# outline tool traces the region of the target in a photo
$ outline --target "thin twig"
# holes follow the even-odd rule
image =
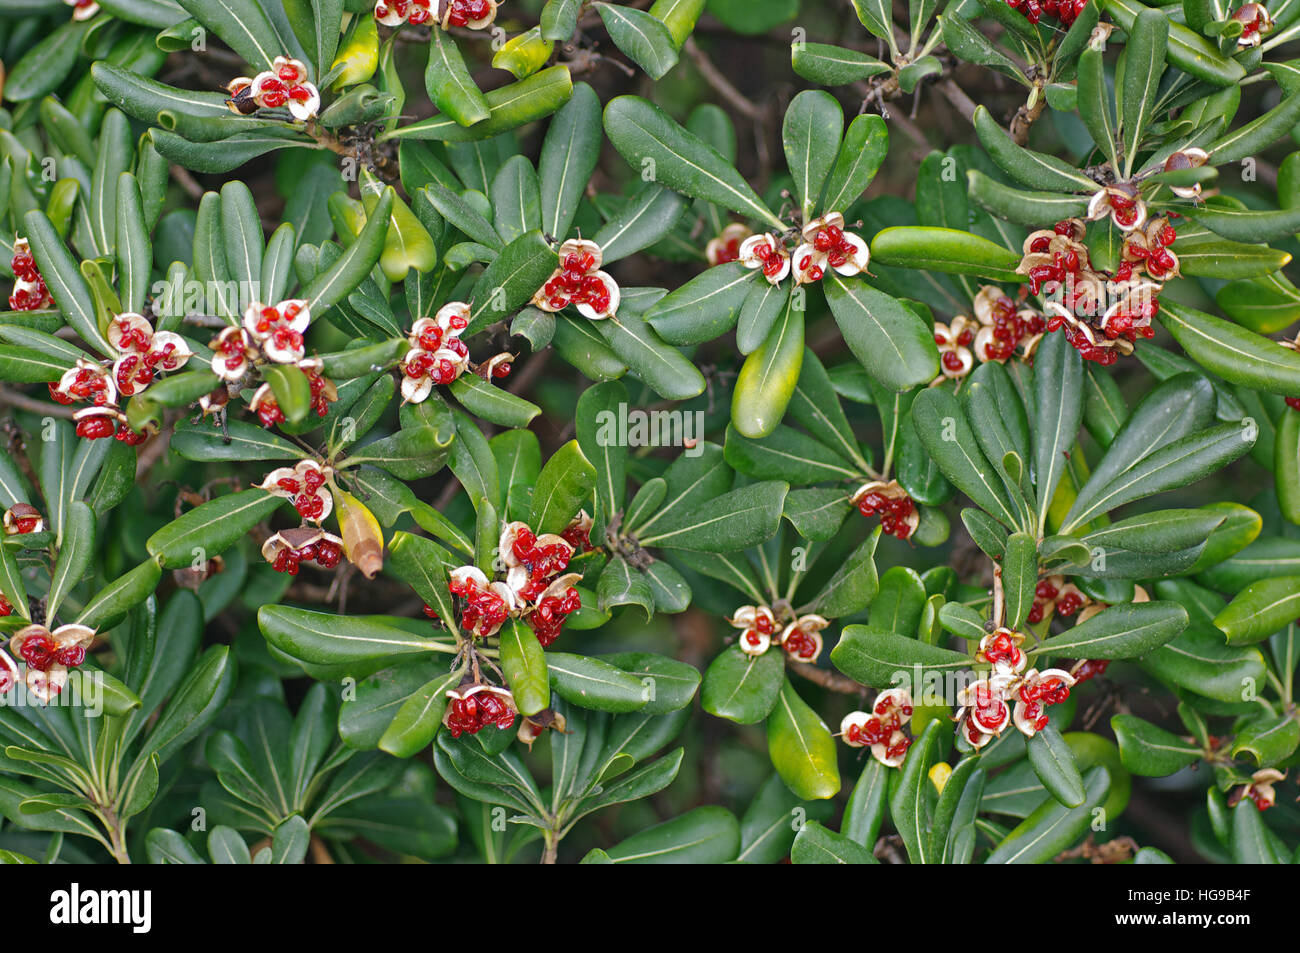
[[[686,41],[684,48],[707,83],[745,117],[757,122],[763,121],[764,110],[741,93],[716,66],[704,51],[702,51],[691,37]]]
[[[0,386],[0,405],[4,405],[38,414],[66,419],[73,419],[75,412],[74,408],[62,406],[32,398],[4,387]]]

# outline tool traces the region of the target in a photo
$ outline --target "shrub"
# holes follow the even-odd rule
[[[1300,221],[1297,68],[1281,57],[1300,24],[1300,7],[1090,0],[804,3],[793,0],[507,0],[10,0],[1,11],[0,232],[13,289],[0,328],[6,454],[2,457],[0,846],[8,859],[182,863],[422,860],[641,862],[1293,862],[1297,855],[1295,673],[1300,654],[1300,337],[1300,295],[1287,273]]]

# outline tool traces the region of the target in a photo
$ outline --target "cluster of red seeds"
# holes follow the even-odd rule
[[[454,577],[449,580],[448,588],[453,595],[463,598],[466,603],[461,615],[461,625],[464,630],[471,631],[476,629],[493,630],[503,625],[508,617],[509,609],[503,597],[485,587],[480,587],[473,579],[467,578],[459,581]]]
[[[753,625],[742,633],[741,637],[747,644],[756,648],[763,644],[763,636],[772,636],[774,629],[773,623],[765,613],[756,613]]]
[[[1109,660],[1095,660],[1089,659],[1077,663],[1071,670],[1071,675],[1076,679],[1076,684],[1084,682],[1104,674],[1109,666]]]
[[[390,0],[376,4],[374,13],[377,18],[387,17],[390,11],[395,13],[409,23],[415,25],[419,25],[429,21],[432,15],[429,0]]]
[[[12,615],[13,608],[4,595],[0,593],[0,617],[6,617]]]
[[[46,306],[50,300],[49,293],[36,265],[33,256],[27,253],[16,253],[11,260],[11,267],[16,278],[23,281],[36,284],[36,288],[26,289],[16,289],[8,299],[11,310],[37,310]]]
[[[18,534],[26,534],[36,532],[42,523],[42,516],[32,507],[25,507],[29,512],[25,514],[19,514],[17,505],[11,512],[12,522]]]
[[[1014,640],[1008,632],[999,632],[990,640],[984,651],[984,656],[989,663],[994,664],[1001,662],[1014,663],[1019,657],[1020,651]]]
[[[293,477],[283,477],[277,481],[276,487],[292,495],[291,501],[302,518],[308,520],[317,520],[321,518],[324,508],[324,497],[318,492],[325,483],[325,476],[317,470],[306,470],[301,480]]]
[[[526,619],[542,647],[547,647],[553,643],[562,632],[566,618],[581,607],[580,595],[575,588],[569,587],[562,596],[548,596],[542,599],[535,610]]]
[[[512,554],[528,570],[528,583],[516,592],[522,599],[530,601],[540,596],[555,577],[567,569],[572,553],[568,546],[558,543],[542,546],[537,545],[537,536],[529,529],[521,527],[512,544]]]
[[[717,265],[733,262],[739,260],[739,250],[742,239],[738,237],[735,237],[719,243],[714,253],[714,260]]]
[[[138,445],[146,439],[144,434],[137,433],[124,424],[119,425],[117,421],[107,414],[95,414],[77,421],[75,429],[77,436],[87,439],[100,439],[112,437],[129,446]]]
[[[809,659],[815,657],[819,649],[818,641],[815,637],[796,626],[788,631],[782,641],[782,647],[788,655],[800,659]]]
[[[426,323],[417,338],[417,344],[421,349],[432,352],[444,346],[452,348],[452,341],[459,343],[459,334],[468,324],[467,319],[458,314],[453,314],[447,319],[448,327],[448,333],[431,321]],[[467,351],[459,352],[467,355]]]
[[[561,533],[561,537],[572,546],[577,553],[586,552],[592,549],[590,538],[590,528],[575,521]]]
[[[1081,281],[1083,270],[1091,267],[1085,252],[1082,258],[1075,250],[1066,253],[1056,252],[1053,263],[1036,266],[1029,271],[1031,293],[1037,294],[1045,283],[1056,283],[1062,286],[1062,303],[1067,311],[1077,314],[1081,295],[1088,282]],[[1134,322],[1154,317],[1158,309],[1157,295],[1149,294],[1110,317],[1104,332],[1109,339],[1123,338],[1134,343],[1140,337],[1149,338],[1155,335],[1152,326],[1135,327]],[[1115,348],[1100,346],[1091,342],[1082,327],[1071,325],[1062,315],[1053,315],[1046,323],[1046,331],[1063,330],[1067,338],[1085,360],[1108,366],[1116,362],[1120,356]],[[1056,224],[1055,230],[1059,235],[1072,236],[1074,225],[1067,220]],[[1042,236],[1031,245],[1031,251],[1046,253],[1050,238]],[[1117,280],[1127,280],[1131,275],[1131,263],[1121,267],[1122,278],[1117,274]],[[1120,204],[1131,201],[1113,196],[1112,203],[1119,215]]]
[[[912,705],[903,705],[892,711],[888,700],[878,700],[873,710],[873,714],[860,725],[854,724],[849,726],[846,732],[846,737],[849,742],[862,745],[887,744],[894,733],[901,729],[903,716],[910,717],[913,712]],[[907,736],[885,750],[885,757],[894,758],[905,754],[913,740]]]
[[[1025,718],[1032,722],[1036,730],[1041,731],[1049,724],[1049,718],[1045,710],[1045,706],[1063,703],[1069,696],[1071,688],[1059,677],[1052,676],[1038,680],[1032,684],[1028,682],[1022,683],[1018,692],[1020,700],[1024,704],[1023,713]]]
[[[992,306],[992,322],[993,340],[987,347],[987,355],[988,360],[1003,361],[1009,359],[1023,338],[1042,333],[1046,328],[1046,321],[1042,316],[1035,313],[1022,319],[1011,299],[1004,296]]]
[[[588,305],[599,313],[604,313],[611,303],[610,294],[604,283],[597,275],[590,273],[596,266],[596,258],[588,252],[574,253],[564,256],[560,273],[545,283],[543,290],[551,306],[558,310],[571,303]]]
[[[94,367],[84,367],[79,369],[72,383],[64,390],[59,390],[57,384],[52,382],[48,385],[51,398],[58,403],[68,405],[79,399],[89,401],[96,406],[104,406],[110,402],[109,382],[103,372]]]
[[[157,369],[170,370],[176,368],[176,361],[173,355],[177,347],[176,343],[168,343],[156,350],[145,349],[142,353],[132,353],[124,355],[118,362],[116,368],[116,381],[118,389],[123,395],[130,396],[152,383]],[[136,335],[140,332],[129,332]]]
[[[336,568],[342,556],[342,550],[339,544],[326,538],[297,549],[283,549],[277,555],[273,565],[274,571],[296,576],[303,562],[314,562],[319,566],[326,569]]]
[[[404,366],[404,373],[410,378],[421,378],[428,375],[436,385],[448,385],[458,377],[457,365],[450,360],[437,358],[431,353],[421,353],[410,359]],[[457,340],[450,341],[447,347],[452,348],[457,344],[462,350],[466,346]]]
[[[961,356],[953,348],[943,351],[941,359],[943,365],[951,371],[958,372],[963,369],[964,363]],[[969,327],[965,327],[953,343],[960,347],[969,348],[974,343],[974,331]],[[944,346],[950,342],[943,335],[936,333],[935,338],[936,345]]]
[[[492,12],[492,7],[488,0],[451,0],[450,7],[446,16],[446,22],[448,26],[463,27],[472,22],[480,21],[490,16]]]
[[[304,368],[303,371],[308,380],[311,394],[311,409],[320,417],[326,416],[332,399],[326,394],[326,379],[314,370]],[[264,426],[268,428],[285,421],[285,416],[274,397],[267,395],[257,405],[257,415]]]
[[[305,102],[311,99],[312,93],[310,89],[299,82],[298,70],[291,66],[282,66],[276,75],[261,79],[259,96],[263,105],[269,108],[284,106],[290,99],[299,102]]]
[[[1037,24],[1044,14],[1057,18],[1068,29],[1087,6],[1087,0],[1006,0],[1008,6],[1020,12],[1032,24]]]
[[[818,230],[813,238],[812,244],[817,251],[826,254],[828,263],[834,268],[840,267],[852,259],[856,251],[855,246],[846,240],[843,230],[834,225],[828,225]],[[819,280],[822,276],[821,268],[808,271],[808,277],[812,280]],[[806,258],[800,269],[805,269],[808,263]]]
[[[44,672],[57,663],[69,668],[79,666],[84,661],[86,652],[84,647],[76,645],[59,648],[53,638],[46,634],[38,632],[30,635],[23,639],[20,651],[21,656],[30,668]]]
[[[879,515],[883,532],[905,541],[913,532],[908,520],[914,510],[913,500],[907,496],[890,497],[878,492],[872,492],[863,495],[857,502],[858,511],[865,517]]]
[[[761,269],[764,275],[769,278],[774,278],[781,273],[784,266],[784,256],[768,242],[758,243],[754,248],[754,254],[763,262]]]
[[[1054,602],[1056,614],[1066,617],[1072,616],[1082,607],[1083,603],[1077,593],[1071,592],[1061,595],[1057,587],[1046,579],[1039,582],[1035,590],[1036,598],[1031,607],[1027,620],[1031,623],[1041,622],[1045,614],[1047,603]]]
[[[516,712],[505,697],[490,691],[483,691],[465,698],[453,698],[449,703],[446,725],[454,739],[465,733],[474,734],[483,728],[493,725],[500,729],[508,729],[513,726]]]
[[[245,363],[247,344],[243,332],[219,335],[212,343],[213,350],[224,357],[224,362],[229,371],[235,372]]]
[[[1155,280],[1161,280],[1176,267],[1177,261],[1167,249],[1177,239],[1177,233],[1172,224],[1166,224],[1160,230],[1158,234],[1154,236],[1157,247],[1151,248],[1140,242],[1130,241],[1125,244],[1124,257],[1132,257],[1144,262],[1148,275]],[[1132,277],[1134,262],[1126,260],[1119,265],[1115,275],[1116,281],[1126,281]]]

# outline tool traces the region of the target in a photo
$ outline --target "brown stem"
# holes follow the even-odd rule
[[[1025,146],[1028,141],[1031,127],[1042,115],[1046,106],[1046,99],[1042,87],[1036,85],[1034,103],[1032,107],[1027,104],[1020,107],[1010,123],[1009,134],[1018,145]]]
[[[42,415],[70,419],[74,417],[75,412],[74,408],[61,406],[32,398],[4,387],[0,387],[0,405],[5,405]]]
[[[693,37],[686,41],[684,48],[707,83],[743,115],[756,122],[762,120],[764,112],[761,108],[742,94],[714,64],[705,52],[699,48]]]
[[[787,660],[787,666],[788,670],[826,689],[847,695],[864,695],[868,691],[866,687],[851,679],[838,673],[823,669],[808,663],[794,662]]]
[[[312,834],[310,841],[310,851],[312,859],[315,864],[333,864],[335,863],[329,854],[323,841],[318,835]]]

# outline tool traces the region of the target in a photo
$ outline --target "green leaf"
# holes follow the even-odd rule
[[[211,646],[194,664],[174,692],[154,724],[136,760],[136,764],[147,764],[152,755],[161,763],[203,731],[220,712],[234,687],[235,667],[227,646]]]
[[[1201,760],[1204,754],[1198,746],[1135,716],[1123,714],[1111,717],[1111,725],[1116,737],[1123,765],[1129,772],[1141,776],[1164,777]]]
[[[843,110],[833,96],[823,91],[805,90],[797,95],[787,107],[783,123],[782,139],[788,167],[794,179],[796,198],[800,202],[804,221],[810,221],[825,183],[835,163],[844,128]]]
[[[1035,469],[1038,509],[1038,526],[1046,526],[1049,506],[1068,463],[1068,455],[1077,437],[1084,405],[1083,366],[1079,354],[1062,335],[1048,335],[1035,353],[1034,369],[1035,409],[1034,430]]]
[[[584,191],[598,160],[602,139],[600,99],[588,84],[579,83],[574,86],[571,99],[555,113],[543,142],[538,163],[538,175],[541,193],[542,229],[545,233],[560,239],[567,237]],[[549,2],[543,13],[543,34],[549,39],[569,39],[576,24],[578,0],[565,0],[565,5],[572,7],[574,23],[562,38],[551,36],[546,30],[546,13],[561,3]]]
[[[761,721],[772,712],[785,681],[783,653],[778,650],[770,650],[757,658],[746,655],[738,646],[732,645],[721,652],[706,670],[701,689],[701,703],[704,710],[715,716],[743,724],[752,724]]]
[[[448,701],[447,694],[462,678],[463,668],[441,675],[426,683],[406,697],[378,740],[377,747],[398,758],[411,757],[423,750],[431,743],[439,730]]]
[[[923,643],[912,637],[875,629],[867,625],[850,625],[845,627],[839,643],[832,649],[831,660],[840,670],[862,684],[880,688],[898,685],[900,681],[917,682],[928,673],[956,672],[971,667],[970,655]]]
[[[644,316],[645,322],[669,344],[679,346],[703,344],[723,335],[735,326],[742,307],[753,293],[770,290],[774,300],[781,293],[766,282],[756,283],[755,273],[737,261],[707,269],[671,291],[648,309]]]
[[[1009,56],[983,34],[954,11],[939,18],[944,42],[951,51],[962,60],[988,67],[1004,74],[1021,83],[1026,84],[1024,73]]]
[[[1094,811],[1106,798],[1111,782],[1110,775],[1104,766],[1090,768],[1084,775],[1085,801],[1077,807],[1069,808],[1052,798],[1048,799],[1007,835],[988,856],[986,864],[1020,863],[1025,864],[1050,862],[1056,855],[1073,844],[1087,830],[1094,819]]]
[[[502,426],[516,428],[526,427],[542,410],[536,405],[473,374],[464,374],[449,385],[448,391],[464,408],[479,418]]]
[[[667,26],[655,16],[632,7],[599,2],[596,7],[607,31],[617,48],[640,66],[654,80],[660,80],[677,62],[677,46]]]
[[[545,39],[562,42],[570,39],[575,31],[582,6],[582,0],[547,0],[542,10],[540,20],[542,35]]]
[[[882,117],[874,115],[859,115],[849,125],[833,166],[826,180],[821,205],[821,212],[844,211],[860,198],[875,176],[887,153],[889,136],[887,127]]]
[[[800,42],[792,44],[792,68],[797,75],[816,83],[831,86],[847,85],[890,71],[891,67],[880,60],[855,50],[830,44]]]
[[[625,309],[623,314],[613,315],[596,323],[596,327],[613,352],[654,391],[666,400],[686,400],[701,394],[707,386],[703,375],[680,351],[663,341],[659,336],[644,320]]]
[[[714,864],[730,862],[740,850],[740,827],[734,816],[724,808],[713,806],[698,807],[673,819],[647,828],[609,849],[605,854],[612,863],[657,864]]]
[[[987,108],[981,105],[976,108],[973,119],[976,132],[989,155],[1000,168],[1015,180],[1028,187],[1053,192],[1091,192],[1096,190],[1096,183],[1075,169],[1073,165],[1052,156],[1026,149],[1014,142],[1011,138],[992,117]]]
[[[547,669],[546,655],[536,636],[530,628],[518,620],[512,620],[499,632],[500,646],[500,663],[519,712],[524,715],[534,715],[548,707],[550,700],[550,688]]]
[[[732,552],[760,544],[773,536],[777,530],[788,485],[782,482],[760,482],[741,487],[716,497],[688,510],[676,512],[657,525],[653,532],[640,534],[639,541],[642,546],[690,550],[698,552]]]
[[[123,618],[128,610],[140,604],[152,594],[161,580],[161,568],[156,560],[148,559],[106,585],[87,603],[75,621],[98,631],[107,630]]]
[[[1035,597],[1034,591],[1038,580],[1038,557],[1036,541],[1032,535],[1022,532],[1012,533],[1008,540],[1002,567],[1002,580],[1005,596],[1005,626],[1014,629],[1019,629],[1029,612]]]
[[[326,271],[316,276],[301,293],[312,309],[320,313],[346,298],[364,281],[382,254],[389,227],[393,204],[397,193],[389,186],[380,198],[374,209],[368,214],[366,224],[356,238]]]
[[[790,853],[791,862],[795,864],[879,864],[870,849],[841,834],[832,832],[816,821],[809,821],[804,824],[795,838]]]
[[[881,763],[873,758],[867,758],[846,805],[841,826],[841,832],[856,843],[869,849],[874,847],[885,813],[889,785],[892,772]]]
[[[943,727],[941,719],[934,719],[927,724],[921,735],[907,752],[896,787],[892,790],[890,798],[890,814],[907,851],[911,864],[929,863],[938,859],[930,855],[929,814],[927,807],[927,789],[931,784],[928,775],[937,755],[936,746]]]
[[[1254,243],[1281,241],[1291,237],[1300,230],[1300,206],[1288,209],[1259,211],[1226,207],[1191,209],[1187,213],[1189,218],[1219,235],[1237,242]],[[1182,260],[1180,248],[1180,265]]]
[[[1030,650],[1031,656],[1042,656],[1099,659],[1113,659],[1138,657],[1172,640],[1186,628],[1189,620],[1187,610],[1176,603],[1163,601],[1151,601],[1143,603],[1113,605],[1063,633],[1046,639]]]
[[[969,169],[967,175],[969,196],[982,208],[995,216],[1016,224],[1034,227],[1046,222],[1084,216],[1089,201],[1086,197],[1049,192],[1027,191],[1007,186],[976,169]],[[1019,277],[1010,277],[1007,273],[1019,263],[1019,256],[987,249],[980,258],[987,257],[987,265],[996,274],[986,275],[996,280],[1019,281]],[[964,273],[969,266],[963,266],[958,273]]]
[[[686,205],[685,199],[677,193],[653,184],[645,186],[631,199],[598,231],[593,240],[601,249],[605,266],[658,243],[666,237],[681,218]]]
[[[1249,753],[1260,767],[1274,766],[1290,757],[1300,745],[1300,724],[1291,713],[1280,716],[1264,716],[1248,722],[1239,729],[1230,753],[1234,758],[1244,752]]]
[[[1279,576],[1254,582],[1237,594],[1223,611],[1214,618],[1214,624],[1222,631],[1229,645],[1240,645],[1257,643],[1283,628],[1300,616],[1300,576]]]
[[[1153,452],[1112,480],[1103,481],[1097,472],[1084,486],[1062,522],[1062,532],[1069,532],[1102,514],[1138,499],[1192,483],[1214,472],[1246,453],[1255,440],[1250,426],[1226,423],[1179,439]]]
[[[486,140],[552,114],[569,99],[573,89],[571,75],[567,67],[556,65],[539,71],[525,78],[490,91],[484,95],[491,112],[489,117],[469,127],[463,126],[450,116],[439,115],[391,130],[378,138],[382,141],[397,139],[416,139],[449,142],[472,142]]]
[[[615,607],[630,605],[640,606],[644,610],[646,622],[650,622],[655,610],[655,598],[649,581],[641,571],[633,567],[619,555],[615,555],[604,567],[597,583],[598,606],[603,611],[608,611]]]
[[[470,323],[463,333],[467,336],[478,332],[492,324],[505,318],[527,302],[552,274],[558,262],[555,251],[539,231],[532,231],[507,244],[483,272],[475,283],[469,297],[472,311]]]
[[[300,661],[320,665],[362,664],[404,655],[421,654],[436,650],[449,651],[445,644],[415,635],[394,626],[359,616],[341,617],[333,614],[277,605],[265,605],[258,611],[258,623],[269,643],[279,650]]]
[[[1018,524],[999,480],[983,455],[971,426],[955,397],[943,388],[930,388],[919,394],[912,405],[912,420],[922,445],[948,479],[983,510],[1009,528]]]
[[[1132,169],[1144,136],[1155,114],[1159,83],[1163,72],[1170,31],[1170,21],[1162,10],[1142,8],[1127,28],[1128,40],[1125,47],[1121,107],[1121,131],[1127,147],[1125,173]]]
[[[425,73],[425,87],[430,99],[440,112],[465,127],[490,118],[491,112],[487,99],[475,84],[455,42],[440,29],[434,29],[431,34],[427,66]]]
[[[816,800],[834,797],[839,791],[841,785],[837,762],[836,744],[829,730],[814,710],[798,696],[787,678],[778,695],[777,702],[767,722],[767,733],[769,753],[774,767],[785,783],[796,796],[806,800]]]
[[[747,357],[737,378],[732,401],[732,425],[745,437],[762,438],[772,433],[784,415],[800,375],[804,351],[804,315],[795,296],[786,297],[783,310],[762,345]]]
[[[96,523],[95,515],[88,505],[78,499],[67,502],[65,517],[59,531],[59,543],[58,554],[50,576],[49,589],[45,599],[47,616],[51,619],[55,618],[58,609],[72,588],[79,583],[89,570],[95,555]]]
[[[1016,273],[1021,256],[981,236],[955,229],[912,226],[898,226],[884,229],[876,234],[871,241],[871,257],[879,264],[981,277],[1004,282],[1021,282],[1024,278]]]
[[[1075,756],[1054,725],[1050,725],[1033,735],[1027,742],[1028,758],[1039,779],[1056,800],[1067,807],[1077,807],[1085,801],[1083,780],[1075,761]]]
[[[621,96],[612,100],[605,108],[604,123],[606,134],[615,147],[634,168],[653,181],[695,198],[710,202],[759,220],[779,230],[784,230],[784,224],[766,207],[739,173],[715,150],[701,139],[679,125],[655,105],[636,96]]]
[[[825,284],[827,300],[846,344],[872,377],[890,390],[902,391],[932,380],[938,373],[938,355],[932,332],[918,316],[893,297],[875,289],[860,278],[846,278],[832,273]]]
[[[1232,810],[1231,845],[1231,855],[1234,862],[1240,864],[1271,864],[1286,862],[1284,858],[1280,861],[1273,848],[1271,833],[1262,820],[1260,811],[1250,798],[1242,798]]]
[[[650,701],[641,711],[646,715],[666,714],[684,709],[691,703],[701,682],[701,675],[693,665],[656,654],[640,652],[631,652],[603,656],[603,660],[641,679],[642,683],[650,686]]]
[[[1221,55],[1217,49],[1196,33],[1179,23],[1169,23],[1167,61],[1183,71],[1217,86],[1226,86],[1239,82],[1246,72],[1240,64]],[[1147,8],[1136,0],[1104,0],[1105,10],[1123,30],[1130,33],[1137,18]]]
[[[108,355],[115,353],[100,330],[91,293],[75,261],[50,221],[41,210],[32,210],[24,216],[25,229],[33,257],[55,303],[66,318],[69,324],[85,342],[103,354]]]
[[[594,658],[566,653],[548,652],[546,656],[552,687],[557,694],[566,701],[583,708],[619,713],[642,710],[650,701],[651,688],[640,679],[608,663]]]
[[[565,529],[591,494],[595,483],[596,471],[581,449],[577,440],[570,440],[549,459],[539,475],[532,499],[532,510],[529,524],[536,533],[558,533]]]

